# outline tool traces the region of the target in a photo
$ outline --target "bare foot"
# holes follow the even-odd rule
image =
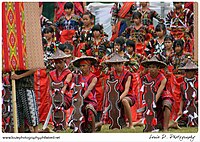
[[[131,125],[127,127],[130,129],[135,130],[135,129],[134,125]]]
[[[169,131],[166,129],[163,130],[164,134],[165,133]]]
[[[171,126],[173,128],[177,129],[181,129],[181,128],[178,124],[178,122],[174,122]]]
[[[143,122],[142,124],[142,119],[139,120],[135,122],[133,122],[133,126],[144,126]]]

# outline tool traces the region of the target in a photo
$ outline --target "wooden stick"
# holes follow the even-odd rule
[[[18,133],[18,129],[17,118],[17,112],[16,97],[16,89],[15,80],[12,80],[12,98],[13,110],[13,114],[14,128],[14,133]],[[12,74],[14,74],[14,71],[12,71]]]

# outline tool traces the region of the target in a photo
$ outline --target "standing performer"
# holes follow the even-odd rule
[[[36,103],[35,95],[34,90],[34,79],[33,75],[36,70],[34,69],[30,69],[32,70],[24,71],[16,71],[16,73],[12,75],[11,74],[11,79],[16,80],[16,93],[17,99],[16,97],[17,103],[18,122],[19,132],[23,133],[24,132],[25,120],[27,120],[29,126],[32,127],[33,127],[33,132],[36,133],[38,132],[39,117],[38,116],[38,107]]]
[[[143,54],[144,50],[146,46],[146,45],[151,38],[153,34],[154,36],[154,30],[146,28],[148,27],[143,25],[141,19],[142,21],[141,17],[142,19],[142,14],[140,12],[136,11],[137,12],[133,12],[132,19],[133,22],[131,26],[127,27],[123,33],[121,34],[125,37],[129,39],[134,41],[136,46],[136,53],[140,53]]]
[[[157,55],[161,56],[161,57],[163,56],[164,48],[164,40],[166,33],[166,28],[164,24],[158,24],[155,29],[155,32],[157,36],[155,39],[150,40],[145,49],[145,52],[147,56],[151,58],[154,54]]]
[[[193,39],[194,35],[193,30],[194,18],[194,14],[190,9],[186,8],[183,7],[183,3],[181,2],[173,2],[174,8],[173,10],[169,11],[169,12],[166,17],[166,24],[167,30],[169,30],[171,35],[173,35],[175,39],[183,39],[185,42],[184,51],[189,52],[193,52],[193,47],[194,43]]]
[[[88,40],[86,48],[87,48],[86,55],[93,56],[97,58],[101,58],[103,57],[100,52],[99,49],[101,45],[105,46],[107,51],[108,52],[109,52],[108,45],[109,45],[109,41],[107,40],[107,36],[105,32],[104,34],[103,27],[103,26],[98,24],[96,25],[94,25],[92,29],[92,36],[88,38]]]
[[[182,39],[178,39],[174,41],[173,46],[174,54],[169,58],[169,62],[173,65],[174,69],[174,71],[173,69],[174,74],[182,74],[181,71],[178,70],[179,67],[181,67],[185,66],[188,60],[189,57],[190,59],[191,55],[189,52],[185,52],[184,49],[184,41]]]
[[[49,108],[50,108],[51,104],[50,100],[51,100],[49,92],[49,85],[50,81],[48,77],[49,70],[50,71],[54,69],[53,62],[50,60],[47,59],[56,51],[57,45],[54,39],[54,29],[50,26],[48,26],[43,29],[43,34],[42,32],[43,38],[42,37],[43,47],[43,51],[44,63],[46,67],[47,68],[37,69],[37,70],[34,74],[34,90],[36,98],[36,100],[38,104],[39,116],[39,120],[40,122],[44,122],[47,116]]]
[[[61,44],[59,45],[59,49],[63,51],[66,55],[70,55],[68,56],[70,57],[66,58],[66,65],[68,68],[69,69],[72,71],[73,70],[73,66],[69,63],[76,57],[73,56],[73,52],[74,48],[72,44],[68,43],[64,43],[66,44]]]
[[[129,125],[128,127],[132,129],[133,127],[132,119],[131,108],[135,103],[136,99],[135,94],[134,95],[131,85],[132,87],[132,81],[131,81],[133,77],[131,73],[132,72],[130,72],[124,68],[124,62],[129,61],[127,60],[122,58],[119,54],[115,53],[113,53],[111,58],[110,59],[105,61],[105,62],[110,64],[113,68],[114,66],[114,70],[109,73],[112,73],[114,76],[115,81],[117,78],[118,82],[118,83],[116,87],[116,90],[119,92],[120,98],[119,106],[121,110],[121,116],[124,117],[126,116],[128,119]]]
[[[166,91],[166,86],[167,80],[165,76],[158,70],[161,68],[165,68],[166,66],[167,65],[163,62],[158,60],[156,56],[155,55],[149,60],[144,61],[140,64],[143,66],[149,69],[149,73],[145,75],[142,79],[142,82],[151,83],[149,82],[154,82],[154,84],[152,90],[154,91],[156,99],[156,110],[158,123],[157,127],[164,130],[165,131],[169,130],[168,129],[170,114],[173,102],[174,101],[172,96],[170,92],[167,89]],[[159,126],[161,122],[161,126],[159,127]]]
[[[145,25],[149,28],[153,29],[154,30],[153,22],[153,18],[158,19],[156,20],[160,23],[164,23],[164,21],[156,11],[149,8],[148,5],[149,7],[149,2],[140,2],[140,6],[142,7],[138,8],[138,11],[141,12],[142,16],[142,21],[143,25]]]
[[[97,82],[97,78],[95,76],[91,71],[91,67],[97,62],[96,58],[89,56],[82,56],[72,61],[72,62],[75,67],[81,68],[79,69],[83,72],[82,73],[80,76],[79,84],[84,84],[83,90],[82,91],[82,95],[84,99],[84,105],[82,109],[82,112],[84,116],[85,120],[85,125],[87,125],[91,120],[92,126],[92,132],[95,132],[95,117],[97,113],[96,111],[97,105],[95,89],[95,86]]]
[[[71,82],[72,78],[72,74],[70,70],[67,68],[66,67],[65,62],[66,64],[65,58],[69,57],[71,55],[67,55],[59,49],[57,49],[55,53],[48,59],[50,59],[54,60],[55,65],[55,69],[49,72],[50,76],[51,88],[52,94],[51,98],[52,97],[53,112],[54,131],[65,129],[66,125],[66,114],[65,110],[69,109],[71,105],[71,101],[72,101],[69,91],[70,91]],[[59,119],[56,118],[61,118],[61,122]],[[62,114],[61,116],[59,115]],[[58,103],[59,101],[59,105]]]
[[[77,31],[79,27],[80,23],[80,17],[76,15],[73,14],[74,7],[72,2],[66,2],[64,6],[64,9],[66,13],[66,15],[61,17],[60,18],[56,23],[56,27],[60,30],[58,31],[60,35],[60,42],[63,43],[64,43],[68,41],[68,42],[72,43],[73,37],[75,33],[75,31]]]
[[[162,57],[160,59],[168,65],[172,65],[169,63],[169,60],[174,53],[173,46],[174,39],[173,36],[169,35],[166,35],[164,39],[164,51],[162,53]]]
[[[77,52],[75,56],[79,57],[83,54],[80,52],[83,52],[84,53],[87,48],[86,45],[87,47],[88,40],[91,40],[92,34],[92,29],[94,25],[93,22],[94,24],[93,20],[94,22],[94,16],[88,11],[86,12],[82,15],[82,21],[83,25],[80,27],[79,28],[78,32],[77,30],[74,38],[74,44],[77,49]]]

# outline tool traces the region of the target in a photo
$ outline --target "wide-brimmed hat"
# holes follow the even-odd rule
[[[89,60],[93,66],[97,61],[97,59],[95,57],[91,56],[82,55],[81,57],[77,57],[73,60],[71,61],[71,65],[72,63],[75,67],[79,67],[80,66],[80,62],[84,60]]]
[[[67,58],[72,56],[70,55],[68,55],[66,54],[58,48],[57,48],[55,53],[50,57],[47,59],[52,60],[62,59]]]
[[[118,54],[119,53],[114,52],[111,56],[112,57],[108,60],[103,61],[106,63],[116,63],[127,62],[130,60],[125,59]]]
[[[157,65],[161,68],[165,68],[167,65],[167,64],[163,62],[158,60],[156,56],[155,55],[150,59],[148,59],[142,62],[141,61],[141,65],[147,68],[149,65],[153,64]]]
[[[198,67],[194,62],[189,59],[185,66],[177,68],[180,70],[198,70]]]

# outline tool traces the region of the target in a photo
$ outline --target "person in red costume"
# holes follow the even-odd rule
[[[155,36],[154,31],[155,30],[149,29],[148,28],[148,27],[142,24],[142,14],[140,12],[136,11],[137,12],[133,12],[132,19],[132,23],[129,27],[128,26],[122,34],[122,36],[126,37],[126,38],[134,41],[135,43],[136,49],[136,53],[144,54],[144,50],[146,46],[146,45],[152,37],[153,36]]]
[[[84,50],[86,48],[88,40],[91,40],[92,34],[92,29],[94,25],[93,22],[94,24],[94,16],[88,11],[86,12],[82,15],[82,21],[83,25],[80,27],[78,31],[76,31],[74,39],[74,44],[77,49],[76,55],[74,56],[79,57],[81,56],[83,51],[81,50]]]
[[[154,18],[160,23],[164,23],[164,19],[161,18],[161,17],[156,11],[149,8],[149,2],[140,2],[140,6],[142,7],[138,8],[138,11],[141,12],[142,16],[142,21],[143,25],[149,26],[147,27],[153,29],[154,29],[153,22],[153,18]]]
[[[118,53],[114,52],[111,56],[111,58],[110,59],[105,61],[105,62],[113,67],[113,70],[109,73],[113,74],[115,81],[116,79],[119,81],[116,87],[116,90],[119,92],[120,98],[119,106],[121,110],[121,116],[124,117],[126,116],[128,119],[129,125],[128,127],[132,129],[134,129],[133,122],[132,123],[132,118],[131,107],[135,104],[136,100],[136,99],[135,95],[133,91],[134,91],[131,86],[132,86],[132,79],[133,77],[130,71],[126,70],[124,67],[124,62],[127,62],[128,60],[121,57]]]
[[[179,119],[170,125],[170,127],[178,129],[180,129],[180,126],[186,127],[191,126],[198,126],[198,86],[198,77],[197,70],[198,72],[198,67],[193,61],[189,59],[185,66],[181,67],[179,67],[179,70],[184,70],[185,72],[185,74],[183,78],[183,81],[180,86],[181,94],[181,100],[179,108],[178,116],[182,116]]]
[[[155,101],[156,106],[157,120],[157,128],[165,130],[164,131],[164,132],[168,131],[168,127],[170,118],[170,114],[171,110],[174,100],[172,95],[166,88],[167,79],[166,78],[159,70],[161,69],[159,68],[165,68],[167,65],[163,62],[158,60],[156,56],[155,55],[150,59],[142,62],[141,65],[149,69],[149,73],[145,75],[142,79],[142,82],[151,83],[149,82],[154,82],[152,89],[154,91],[156,99]]]
[[[62,84],[61,91],[61,92],[64,96],[64,100],[63,104],[65,105],[59,107],[64,108],[61,110],[66,110],[70,108],[72,102],[71,93],[70,95],[70,90],[72,78],[72,74],[70,70],[66,67],[66,63],[65,58],[67,58],[72,55],[67,55],[58,48],[54,54],[48,59],[53,60],[54,60],[55,65],[55,69],[49,72],[50,75],[51,89],[52,94],[54,94],[56,90],[55,91],[54,87],[55,89],[54,84]],[[63,126],[66,127],[66,118],[64,114],[64,121],[65,119]],[[54,123],[54,128],[57,128],[55,127],[56,125],[54,121]],[[56,108],[54,108],[54,109],[56,112]],[[58,87],[57,89],[59,89]]]
[[[185,52],[189,52],[191,53],[193,52],[194,38],[194,14],[190,9],[186,8],[183,7],[183,2],[173,2],[174,8],[173,10],[169,11],[166,17],[166,24],[167,30],[171,31],[170,32],[176,40],[179,39],[181,39],[185,41],[184,50]]]
[[[96,95],[95,90],[95,86],[97,82],[97,78],[96,77],[91,71],[91,66],[97,62],[96,58],[95,58],[91,56],[86,56],[84,55],[78,58],[77,58],[71,62],[75,67],[80,68],[80,69],[82,73],[79,79],[79,84],[84,84],[84,86],[81,92],[84,99],[84,104],[82,110],[82,112],[84,116],[86,122],[91,120],[92,124],[92,132],[95,132],[95,117],[97,113],[96,111],[97,105]]]
[[[75,33],[75,31],[77,31],[80,25],[80,16],[73,14],[74,6],[72,2],[66,2],[64,6],[64,9],[66,13],[65,15],[60,17],[60,19],[55,23],[55,27],[56,26],[59,33],[60,37],[59,39],[61,43],[69,42],[72,43],[73,37]]]

